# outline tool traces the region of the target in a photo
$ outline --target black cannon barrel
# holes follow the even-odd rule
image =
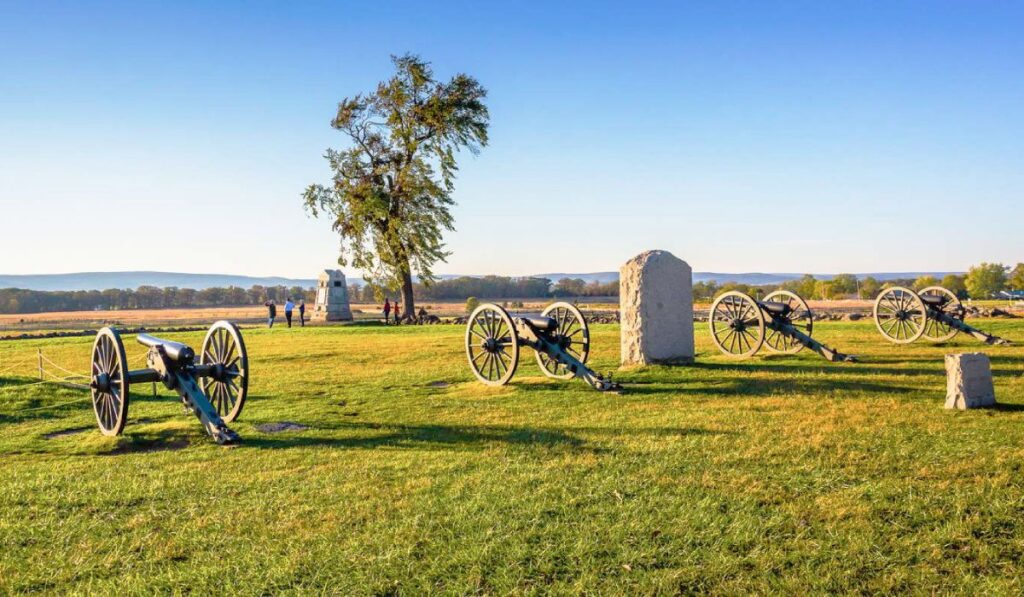
[[[180,363],[194,360],[195,354],[192,348],[184,344],[177,342],[162,339],[146,334],[138,334],[137,341],[143,345],[152,348],[160,345],[169,359]]]

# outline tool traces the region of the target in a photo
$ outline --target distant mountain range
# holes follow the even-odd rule
[[[219,274],[203,274],[136,271],[132,272],[94,272],[30,275],[0,275],[0,288],[17,288],[33,290],[101,290],[111,288],[136,288],[143,285],[200,289],[215,287],[235,286],[248,288],[254,285],[271,286],[279,285],[309,287],[315,286],[315,279],[300,279],[280,277],[259,277]],[[693,277],[694,282],[715,281],[722,284],[730,282],[757,285],[780,284],[787,281],[799,278],[804,274],[788,273],[728,273],[694,272]],[[563,278],[578,278],[590,282],[608,283],[618,281],[618,272],[598,272],[594,273],[548,273],[533,275],[556,281]],[[961,272],[883,272],[858,274],[860,278],[871,276],[881,281],[903,278],[915,278],[925,275],[930,275],[940,279],[947,274]],[[836,274],[814,274],[816,278],[826,280],[832,278]],[[461,276],[450,274],[438,276],[443,279],[457,278]],[[349,278],[349,283],[362,284],[363,279]]]

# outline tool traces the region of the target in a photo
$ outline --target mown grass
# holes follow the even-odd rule
[[[832,365],[811,354],[734,362],[714,352],[705,327],[697,325],[699,364],[680,368],[659,367],[615,373],[630,391],[620,396],[598,394],[580,383],[544,380],[528,353],[512,386],[490,390],[472,381],[462,350],[461,327],[348,327],[245,330],[254,372],[250,400],[236,428],[245,443],[231,449],[215,446],[165,391],[155,400],[148,386],[137,387],[123,438],[101,437],[83,391],[32,384],[29,376],[0,380],[0,592],[136,593],[172,592],[393,594],[458,593],[846,592],[941,591],[1020,593],[1024,588],[1024,483],[1022,347],[985,348],[964,337],[944,346],[885,344],[870,322],[820,324],[817,336],[866,362]],[[945,412],[942,354],[978,350],[992,355],[1000,408],[985,411]],[[33,360],[38,347],[57,363],[86,368],[91,338],[0,344],[0,365]],[[596,326],[594,366],[613,371],[618,357],[618,327]],[[981,320],[986,330],[1024,341],[1024,323]],[[309,426],[305,431],[263,434],[255,426],[284,420]],[[143,350],[128,338],[129,359],[135,364]],[[198,345],[200,332],[173,336]]]

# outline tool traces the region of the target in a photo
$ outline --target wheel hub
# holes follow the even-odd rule
[[[738,332],[742,332],[746,329],[746,325],[743,320],[739,319],[733,319],[730,324],[730,327],[734,330]]]
[[[482,344],[483,349],[488,352],[493,353],[498,352],[498,343],[496,339],[492,338],[487,338]]]
[[[100,373],[95,379],[94,386],[99,392],[104,393],[108,393],[111,387],[110,378],[109,374],[105,373]]]

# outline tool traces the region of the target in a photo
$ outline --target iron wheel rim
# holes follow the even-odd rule
[[[941,286],[932,286],[920,290],[919,295],[945,296],[948,300],[939,310],[948,315],[962,321],[964,317],[964,309],[960,300],[953,292]],[[959,330],[937,320],[928,318],[923,336],[927,341],[938,343],[951,340],[959,334]]]
[[[91,380],[90,388],[93,407],[99,429],[104,435],[112,436],[121,435],[126,422],[129,403],[129,386],[127,362],[123,343],[118,332],[112,328],[106,327],[99,331],[94,342],[91,360]]]
[[[582,363],[586,364],[589,357],[590,347],[589,327],[581,311],[575,306],[566,302],[556,302],[545,308],[541,314],[544,317],[552,317],[558,323],[557,334],[559,338],[568,338],[569,344],[564,349]],[[575,374],[564,365],[556,362],[545,353],[541,351],[535,351],[535,356],[539,367],[546,376],[556,379],[572,379]]]
[[[765,339],[765,324],[764,315],[754,299],[748,295],[737,291],[729,291],[720,296],[712,305],[709,317],[709,324],[713,341],[722,353],[733,357],[742,358],[754,356],[763,344]]]
[[[506,310],[494,304],[483,304],[473,311],[467,323],[465,342],[468,362],[475,377],[485,385],[494,386],[505,386],[514,375],[519,362],[519,343],[514,324]]]
[[[805,300],[795,293],[784,290],[776,290],[765,297],[765,302],[781,302],[789,305],[791,310],[787,315],[782,317],[785,321],[806,335],[812,337],[813,329],[813,315],[809,306]],[[772,352],[780,354],[796,354],[805,348],[803,344],[769,327],[766,331],[765,348]]]
[[[873,313],[876,326],[880,333],[889,341],[896,344],[909,344],[919,339],[924,333],[927,320],[927,310],[921,298],[914,291],[904,287],[891,287],[880,293],[875,302]]]
[[[248,393],[249,367],[246,348],[239,329],[235,324],[227,321],[218,321],[211,326],[204,339],[200,353],[200,365],[219,365],[224,369],[221,378],[205,375],[200,381],[202,390],[225,423],[233,422],[240,416]]]

